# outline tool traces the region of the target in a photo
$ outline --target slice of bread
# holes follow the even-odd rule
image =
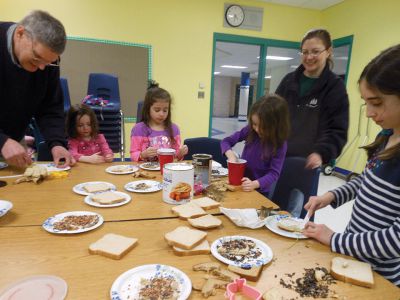
[[[374,284],[374,280],[372,271],[371,266],[367,263],[361,262],[356,260],[339,257],[334,257],[331,262],[331,274],[335,279],[361,286],[367,287],[371,288]]]
[[[225,289],[228,282],[221,280],[213,278],[208,278],[204,285],[203,286],[201,292],[203,296],[203,297],[207,298],[212,295],[215,295],[216,293],[216,289]]]
[[[198,245],[206,238],[207,234],[206,232],[190,228],[186,226],[179,226],[174,230],[165,234],[165,239],[168,243],[170,245],[180,248],[188,250],[192,249]]]
[[[218,278],[218,279],[230,282],[234,281],[236,279],[240,278],[240,276],[226,269],[219,268],[221,269],[216,269],[211,271],[211,274]]]
[[[207,262],[203,263],[197,264],[192,267],[194,271],[204,271],[208,273],[216,269],[220,269],[220,264],[216,262]]]
[[[113,204],[121,202],[125,200],[125,198],[124,196],[111,191],[108,191],[106,192],[92,195],[91,197],[92,201],[96,202],[100,204],[107,205]]]
[[[219,227],[222,223],[222,221],[218,218],[214,216],[207,214],[207,215],[196,218],[188,219],[188,222],[194,227],[202,229],[209,229]]]
[[[207,214],[202,208],[195,204],[190,202],[183,204],[172,207],[172,211],[180,216],[179,217],[179,218],[184,219],[194,218],[202,216]]]
[[[302,232],[302,231],[304,227],[304,220],[290,217],[286,218],[284,218],[278,221],[277,224],[278,227],[284,230],[292,232]]]
[[[209,254],[210,252],[210,246],[208,241],[207,240],[203,240],[200,244],[189,250],[187,250],[174,246],[173,247],[173,251],[176,255],[181,256],[196,255],[205,254]]]
[[[114,259],[120,259],[130,251],[137,243],[138,239],[134,238],[131,238],[120,235],[109,233],[110,234],[105,234],[102,238],[97,241],[89,246],[89,254],[97,254]]]
[[[87,184],[83,186],[83,189],[87,191],[89,193],[95,193],[103,191],[107,191],[111,189],[112,188],[108,185],[104,183],[94,183],[92,184]]]
[[[192,203],[194,203],[202,208],[206,210],[210,209],[217,208],[221,205],[220,203],[208,197],[201,197],[203,198],[199,198],[191,200]]]
[[[245,269],[237,266],[229,265],[228,268],[228,270],[240,275],[241,278],[245,278],[249,280],[250,281],[257,281],[259,278],[262,272],[263,266],[253,266],[249,269]]]

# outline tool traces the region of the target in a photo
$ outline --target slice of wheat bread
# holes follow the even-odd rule
[[[195,265],[192,267],[194,271],[204,271],[208,273],[216,269],[220,269],[220,264],[216,262],[203,262],[205,263],[200,263]]]
[[[215,269],[211,271],[211,274],[218,278],[218,279],[230,282],[234,281],[236,279],[240,278],[240,276],[226,269],[219,268],[221,269]]]
[[[178,214],[179,218],[184,219],[199,217],[207,214],[202,208],[195,204],[190,202],[184,204],[172,207],[172,211],[177,214]]]
[[[250,281],[256,281],[259,279],[260,275],[262,272],[263,266],[253,266],[249,269],[245,269],[237,266],[229,265],[228,268],[228,270],[240,275],[240,277],[248,279]]]
[[[196,218],[188,219],[188,222],[194,227],[202,229],[207,229],[219,227],[222,223],[222,221],[218,218],[214,216],[207,214],[207,215]]]
[[[373,287],[374,283],[373,273],[371,267],[368,263],[361,262],[356,260],[339,257],[334,257],[331,262],[331,274],[335,279],[361,286],[368,287]]]
[[[95,193],[103,191],[107,191],[111,189],[110,186],[104,183],[95,183],[91,184],[87,184],[83,186],[83,189],[87,191],[89,193]]]
[[[125,198],[124,196],[111,191],[101,193],[92,195],[91,197],[92,201],[96,202],[100,204],[108,205],[121,202],[125,200]]]
[[[89,254],[97,254],[114,259],[120,259],[130,251],[137,243],[138,239],[134,238],[131,238],[120,235],[109,233],[110,234],[105,234],[102,238],[93,243],[89,247]]]
[[[209,254],[210,252],[210,246],[208,241],[207,240],[203,240],[200,244],[189,250],[184,249],[174,246],[172,247],[175,254],[179,256],[199,255],[204,254]]]
[[[206,238],[207,234],[206,232],[195,229],[190,228],[186,226],[179,226],[174,230],[165,234],[165,239],[168,243],[170,245],[180,248],[188,250],[192,249],[198,245]]]
[[[190,201],[190,202],[194,203],[202,208],[206,210],[210,209],[217,208],[221,205],[220,203],[208,197],[203,197],[195,199],[194,199]]]
[[[216,293],[216,289],[225,289],[228,282],[221,280],[213,278],[208,278],[204,284],[201,291],[203,297],[207,298],[212,295],[215,295]]]

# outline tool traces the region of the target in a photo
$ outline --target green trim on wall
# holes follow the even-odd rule
[[[353,41],[353,35],[349,36],[348,36],[340,38],[333,40],[333,45],[334,49],[336,47],[344,46],[348,45],[349,47],[347,64],[346,69],[345,84],[347,87],[347,83],[348,77],[350,64],[351,58],[352,49]]]
[[[136,117],[124,117],[124,122],[127,123],[136,123]]]
[[[82,41],[89,42],[94,42],[108,44],[120,45],[125,46],[129,46],[145,48],[148,50],[148,80],[152,80],[152,62],[153,58],[152,47],[151,45],[135,43],[126,42],[109,40],[103,39],[99,39],[83,37],[72,36],[68,36],[67,39],[68,40]]]

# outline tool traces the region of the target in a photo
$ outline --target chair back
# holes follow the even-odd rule
[[[310,170],[311,169],[305,169],[306,159],[302,157],[286,157],[280,176],[276,184],[275,189],[271,197],[272,201],[279,205],[282,210],[288,210],[289,204],[289,199],[293,198],[293,196],[301,192],[303,196],[303,203],[301,203],[301,207],[307,202],[310,196],[315,196],[317,193],[320,169],[318,168]],[[304,217],[307,212],[302,208],[300,217]]]
[[[64,113],[66,113],[69,109],[71,105],[70,95],[69,93],[68,82],[66,78],[62,78],[61,76],[60,81],[61,87],[63,95],[64,107]]]
[[[92,95],[95,97],[100,97],[113,103],[115,108],[120,109],[120,97],[119,88],[118,77],[111,74],[99,73],[90,73],[89,76],[87,95]]]
[[[137,106],[136,122],[137,123],[141,122],[142,114],[143,106],[144,102],[145,101],[142,100],[138,101]]]
[[[221,140],[213,138],[205,137],[199,137],[195,138],[189,138],[184,140],[184,144],[187,145],[189,150],[187,155],[183,158],[186,160],[191,160],[193,154],[200,154],[198,153],[210,154],[213,156],[213,160],[219,162],[223,167],[227,168],[227,161],[226,157],[222,154],[221,149],[221,145],[220,147]]]

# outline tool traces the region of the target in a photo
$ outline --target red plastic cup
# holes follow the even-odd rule
[[[161,148],[157,150],[158,158],[159,161],[161,174],[163,174],[163,166],[168,163],[172,163],[174,160],[175,151],[174,149],[166,148]]]
[[[234,185],[241,185],[241,181],[244,176],[244,174],[246,166],[247,161],[243,159],[239,159],[235,162],[227,161],[228,167],[228,172],[229,184]]]

